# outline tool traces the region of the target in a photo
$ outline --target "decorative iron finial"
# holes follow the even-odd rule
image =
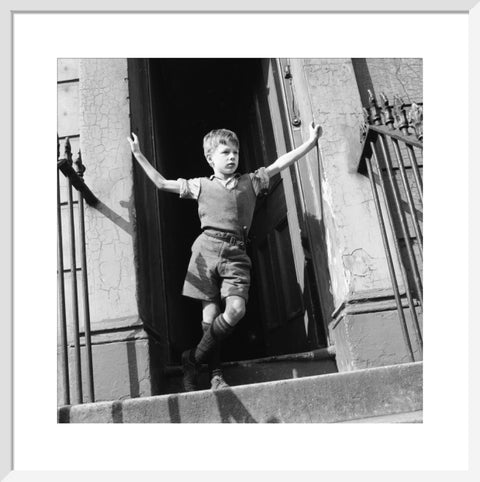
[[[361,145],[365,141],[367,134],[367,126],[368,125],[364,124],[359,127],[359,138]]]
[[[393,110],[396,123],[396,127],[400,130],[405,134],[409,134],[408,129],[408,120],[406,115],[405,106],[403,99],[399,96],[395,95],[394,98],[394,108]]]
[[[423,108],[416,103],[412,103],[411,109],[408,114],[408,122],[413,128],[415,132],[417,138],[421,141],[423,140]]]
[[[368,125],[370,122],[370,116],[369,112],[366,108],[362,107],[363,117],[364,119],[364,123]]]
[[[83,175],[86,169],[86,168],[83,164],[82,160],[81,153],[80,149],[79,149],[77,157],[75,161],[76,171],[79,176],[79,177],[83,178]]]
[[[377,102],[371,90],[368,90],[370,107],[370,120],[372,124],[379,125],[381,124],[381,110],[378,106]]]
[[[71,165],[72,165],[73,161],[72,160],[71,146],[70,141],[68,137],[66,137],[64,149],[66,161]]]
[[[393,106],[390,106],[388,99],[384,93],[382,92],[380,95],[383,105],[383,109],[384,121],[386,126],[393,130],[394,128],[394,123]]]
[[[362,106],[363,118],[363,124],[359,127],[360,133],[360,143],[363,143],[366,137],[368,126],[370,122],[369,121],[369,114],[368,110],[363,107]]]

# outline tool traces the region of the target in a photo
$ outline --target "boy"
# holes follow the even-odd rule
[[[228,387],[221,374],[219,353],[221,341],[229,335],[245,313],[249,287],[251,262],[245,251],[247,236],[251,224],[257,196],[268,189],[269,179],[301,158],[316,145],[321,134],[321,128],[313,122],[309,126],[310,138],[305,143],[280,157],[268,167],[262,167],[253,173],[241,175],[236,172],[239,161],[239,142],[235,133],[225,129],[213,130],[205,136],[203,144],[205,157],[213,170],[213,176],[203,178],[167,180],[155,170],[141,152],[137,136],[132,132],[132,139],[128,138],[132,152],[139,164],[158,189],[177,194],[182,198],[197,200],[202,232],[192,246],[192,254],[183,289],[183,295],[202,300],[202,325],[204,334],[198,345],[182,353],[183,379],[185,391],[197,390],[198,367],[201,363],[208,362],[212,389]]]

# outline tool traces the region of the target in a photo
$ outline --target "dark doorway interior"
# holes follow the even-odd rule
[[[263,65],[261,59],[150,59],[149,64],[150,89],[152,112],[152,138],[156,168],[168,179],[209,176],[212,172],[204,157],[202,143],[204,135],[212,129],[225,127],[236,132],[240,140],[240,161],[239,172],[249,172],[274,161],[277,155],[267,100],[269,89],[265,81]],[[305,312],[308,308],[296,279],[286,217],[287,207],[281,177],[274,178],[268,199],[258,203],[257,213],[251,233],[256,235],[249,252],[253,262],[252,282],[246,316],[239,324],[234,333],[223,345],[222,361],[253,359],[268,355],[302,351],[318,346],[318,338],[307,336],[304,326]],[[190,247],[200,232],[196,201],[180,200],[177,196],[159,192],[160,224],[167,310],[170,363],[178,362],[180,353],[197,342],[201,335],[201,302],[181,296],[181,291],[190,256]]]
[[[153,132],[158,169],[167,179],[190,178],[210,175],[212,172],[204,157],[202,143],[204,135],[212,129],[226,127],[238,133],[242,132],[251,99],[251,88],[260,72],[259,60],[252,59],[160,59],[150,61],[151,88],[154,123]],[[170,194],[159,193],[163,222],[163,247],[169,323],[168,327],[171,362],[177,361],[182,350],[193,345],[201,337],[201,302],[181,296],[181,290],[190,255],[190,247],[200,232],[196,202],[179,198]],[[252,287],[246,316],[239,324],[234,334],[223,346],[223,361],[262,357],[265,353],[262,330],[254,286]],[[240,172],[246,172],[244,160],[240,149]]]

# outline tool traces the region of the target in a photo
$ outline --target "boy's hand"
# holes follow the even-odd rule
[[[137,136],[132,132],[131,137],[132,135],[132,138],[128,137],[127,138],[128,141],[130,145],[131,150],[134,155],[140,153],[141,151],[140,152],[139,142]]]
[[[310,140],[314,140],[316,143],[320,137],[322,133],[322,129],[320,125],[315,125],[314,121],[313,121],[309,124]]]

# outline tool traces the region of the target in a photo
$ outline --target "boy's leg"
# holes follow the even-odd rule
[[[222,339],[226,338],[233,330],[235,326],[243,317],[245,313],[245,299],[239,296],[232,295],[225,298],[225,309],[224,313],[218,315],[213,321],[209,330],[203,336],[200,342],[192,353],[192,359],[197,363],[202,363],[206,361],[209,355]]]
[[[192,355],[193,350],[188,350],[182,354],[183,374],[183,382],[185,391],[193,391],[197,389],[198,381],[198,370]],[[221,311],[220,303],[213,301],[206,301],[202,300],[202,328],[204,333],[210,328],[211,324]],[[219,350],[215,350],[212,354],[211,359],[216,356],[218,359],[218,366],[221,364],[219,359],[220,355],[214,352]],[[216,363],[216,358],[211,361]]]
[[[246,303],[244,297],[232,295],[225,298],[225,306],[224,317],[226,322],[233,326],[234,326],[244,317],[246,310]]]
[[[224,300],[226,304],[224,313],[219,314],[212,322],[210,328],[205,333],[195,349],[185,351],[182,355],[183,373],[184,371],[183,379],[185,391],[192,391],[197,389],[197,366],[207,361],[213,349],[225,338],[232,332],[235,326],[245,314],[245,299],[239,296],[231,295]]]
[[[221,310],[220,302],[214,301],[206,301],[202,300],[202,319],[204,323],[211,324],[216,317],[220,314]]]
[[[220,314],[221,310],[220,304],[216,302],[206,301],[202,301],[202,327],[204,335],[210,328],[212,323],[216,317]],[[208,363],[209,376],[211,380],[214,370],[219,370],[221,365],[220,354],[220,345],[217,345],[213,350],[209,358]]]

